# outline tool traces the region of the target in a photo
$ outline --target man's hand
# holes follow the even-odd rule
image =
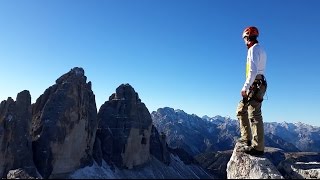
[[[244,89],[243,91],[242,89],[241,94],[243,98],[247,98],[247,96],[248,96],[246,91]]]

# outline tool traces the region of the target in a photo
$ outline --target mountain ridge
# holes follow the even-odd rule
[[[87,81],[83,68],[75,67],[58,78],[55,83],[44,91],[37,99],[35,103],[31,103],[31,97],[30,92],[26,90],[19,93],[15,102],[11,97],[1,102],[0,107],[0,176],[10,178],[32,177],[37,178],[65,178],[77,170],[81,175],[87,171],[102,171],[106,168],[110,169],[111,177],[115,170],[122,171],[116,177],[151,177],[155,178],[164,177],[174,177],[177,172],[180,178],[211,178],[211,175],[206,173],[205,169],[201,168],[194,156],[204,152],[229,150],[233,148],[239,132],[238,123],[229,117],[216,116],[211,118],[207,116],[199,117],[195,114],[189,114],[182,110],[165,107],[151,113],[130,84],[121,84],[111,96],[105,102],[98,111],[96,107],[95,97],[92,87],[91,81]],[[299,148],[314,148],[319,141],[318,127],[311,127],[300,122],[299,126],[287,123],[280,125],[273,123],[268,125],[271,145],[287,151],[301,151],[293,145],[280,137],[279,133],[284,132],[287,139],[297,137],[305,141],[298,141]],[[159,172],[156,167],[162,168]],[[283,167],[287,168],[285,163]]]
[[[227,150],[234,147],[236,139],[240,136],[238,121],[230,118],[231,117],[223,117],[219,115],[212,117],[206,116],[200,117],[194,114],[188,114],[182,110],[165,107],[157,110],[151,113],[154,123],[159,130],[167,132],[170,146],[176,147],[179,141],[178,137],[181,139],[185,139],[183,133],[183,128],[174,128],[174,132],[175,136],[170,136],[174,133],[169,129],[173,124],[178,123],[182,126],[190,131],[195,130],[195,137],[201,130],[201,135],[206,137],[201,138],[201,142],[206,142],[209,149],[214,150]],[[264,122],[266,141],[267,139],[266,145],[274,145],[272,146],[287,151],[320,151],[320,147],[318,143],[320,140],[320,127],[315,126],[304,123],[289,123],[285,122],[281,123],[273,122]],[[207,152],[203,148],[200,150],[205,143],[200,144],[202,145],[194,146],[190,149],[198,149],[196,150],[190,150],[189,153],[196,154],[196,151],[201,152]],[[232,144],[228,146],[224,145],[214,148],[209,146],[213,144],[219,144],[221,140],[225,143],[227,142]],[[214,143],[211,139],[217,139]]]

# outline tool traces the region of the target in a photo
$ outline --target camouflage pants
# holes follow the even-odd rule
[[[251,141],[251,146],[257,150],[262,151],[264,151],[264,131],[262,114],[261,109],[263,97],[266,91],[267,85],[262,84],[258,85],[255,83],[251,86],[251,90],[249,91],[248,98],[246,99],[241,100],[238,105],[236,114],[239,121],[240,129],[241,139],[247,141]]]

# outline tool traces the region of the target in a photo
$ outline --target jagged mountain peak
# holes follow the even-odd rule
[[[141,102],[141,99],[140,99],[138,94],[132,86],[128,83],[124,84],[122,84],[116,89],[116,93],[111,96],[109,100],[116,99],[125,100],[129,100],[134,101]]]
[[[311,125],[301,122],[298,122],[293,124],[295,125],[302,128],[306,128],[310,129],[319,128],[319,127]]]
[[[196,122],[199,121],[203,121],[203,119],[198,116],[194,114],[189,114],[182,110],[168,107],[163,107],[165,108],[160,108],[156,111],[151,112],[151,116],[159,117],[157,118],[152,118],[154,119],[165,120],[169,122],[175,122],[187,124],[189,126],[197,126]],[[155,123],[157,123],[156,121]]]
[[[178,113],[186,114],[183,110],[179,109],[175,109],[175,112]]]
[[[59,77],[56,81],[56,84],[60,84],[67,83],[75,81],[80,81],[86,83],[87,79],[86,75],[85,77],[85,72],[83,68],[79,67],[75,67],[73,68],[68,72]],[[89,83],[91,87],[91,82],[89,82]]]
[[[165,113],[170,114],[174,114],[175,112],[175,110],[173,108],[169,107],[164,107],[162,108],[158,108],[156,112],[155,110],[154,113],[164,114]]]
[[[167,114],[172,114],[172,115],[174,114],[178,116],[192,116],[197,118],[201,118],[197,115],[192,113],[193,114],[190,114],[184,111],[185,110],[170,108],[172,107],[164,107],[162,108],[158,108],[156,112],[155,110],[154,113]]]
[[[75,67],[71,69],[70,72],[78,76],[84,75],[84,69],[81,67]]]

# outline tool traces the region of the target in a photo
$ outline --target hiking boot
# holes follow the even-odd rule
[[[247,146],[251,146],[251,140],[245,140],[240,138],[236,141],[239,143]]]
[[[251,146],[248,146],[244,148],[243,147],[242,151],[247,154],[255,156],[260,156],[264,155],[264,151],[261,151],[257,150]]]

